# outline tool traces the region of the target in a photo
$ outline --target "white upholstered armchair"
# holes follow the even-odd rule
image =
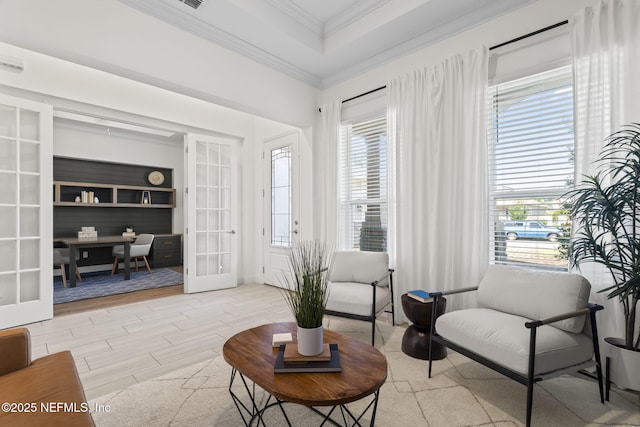
[[[539,381],[566,373],[577,372],[595,364],[601,402],[604,403],[602,375],[597,334],[595,313],[604,307],[588,302],[591,286],[585,278],[577,274],[541,271],[497,265],[491,265],[478,286],[451,291],[430,293],[434,300],[434,306],[440,296],[473,291],[477,292],[478,307],[449,312],[437,318],[433,309],[431,340],[437,342],[527,386],[526,426],[530,426],[534,383]],[[428,373],[431,378],[432,359],[430,354]]]
[[[390,306],[390,313],[394,319],[392,274],[394,270],[389,268],[389,258],[387,253],[359,251],[337,251],[328,275],[329,282],[328,287],[329,293],[327,305],[325,312],[327,314],[372,322],[371,344],[375,345],[375,322],[376,316]]]

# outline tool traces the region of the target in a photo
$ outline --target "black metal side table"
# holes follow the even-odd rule
[[[403,336],[402,343],[402,351],[406,354],[412,357],[425,360],[429,360],[429,348],[431,321],[433,306],[433,301],[422,302],[410,297],[405,293],[401,297],[403,312],[412,323],[406,330]],[[446,348],[442,345],[434,342],[432,354],[434,360],[439,360],[445,358],[447,354]],[[440,296],[438,303],[436,317],[444,314],[446,307],[446,299]]]

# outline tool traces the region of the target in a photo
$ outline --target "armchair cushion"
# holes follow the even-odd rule
[[[372,287],[370,283],[366,284],[354,282],[329,282],[328,287],[329,297],[326,309],[332,311],[344,313],[348,313],[361,316],[371,316],[372,304]],[[383,309],[388,303],[390,298],[390,292],[388,287],[379,287],[376,291],[376,313]]]
[[[389,257],[387,253],[381,252],[349,251],[340,251],[335,254],[333,265],[330,270],[328,279],[332,282],[354,282],[370,284],[379,279],[388,272],[389,264]],[[379,286],[388,286],[388,281],[384,280],[378,283]]]
[[[477,295],[479,307],[492,309],[534,320],[543,319],[587,307],[591,287],[589,282],[581,275],[556,272],[539,271],[499,265],[491,265],[487,270],[479,286]],[[585,315],[552,323],[555,327],[568,332],[577,333],[582,332],[585,322]]]
[[[437,331],[441,336],[514,371],[526,375],[528,371],[530,331],[523,325],[531,319],[486,308],[477,308],[450,312],[437,318]],[[582,363],[591,359],[593,355],[593,342],[586,334],[568,332],[549,325],[538,327],[536,343],[535,374],[539,375]]]

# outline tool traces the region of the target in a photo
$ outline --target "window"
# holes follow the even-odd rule
[[[381,116],[369,120],[343,124],[341,131],[340,162],[340,231],[341,235],[340,242],[342,250],[386,251],[387,227],[387,153],[386,116]]]
[[[287,146],[278,148],[271,150],[271,223],[271,245],[281,247],[290,247],[292,242],[291,239],[291,188],[292,184],[291,175],[291,157],[292,153],[290,144]]]
[[[568,207],[563,204],[561,197],[573,183],[574,158],[573,109],[573,85],[571,68],[568,66],[489,87],[489,118],[488,116],[489,166],[491,183],[490,200],[490,228],[493,239],[491,251],[493,262],[498,263],[530,266],[558,270],[567,270],[567,249],[570,230]]]

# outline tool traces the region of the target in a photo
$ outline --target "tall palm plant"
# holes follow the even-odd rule
[[[572,204],[571,214],[576,232],[570,246],[570,257],[572,266],[578,266],[584,262],[593,262],[603,265],[609,272],[615,284],[600,291],[608,293],[608,298],[618,298],[622,305],[625,318],[625,349],[640,351],[640,333],[636,333],[636,317],[638,302],[640,298],[640,225],[640,124],[634,123],[609,136],[598,160],[600,167],[594,176],[586,176],[576,189],[567,193]]]

